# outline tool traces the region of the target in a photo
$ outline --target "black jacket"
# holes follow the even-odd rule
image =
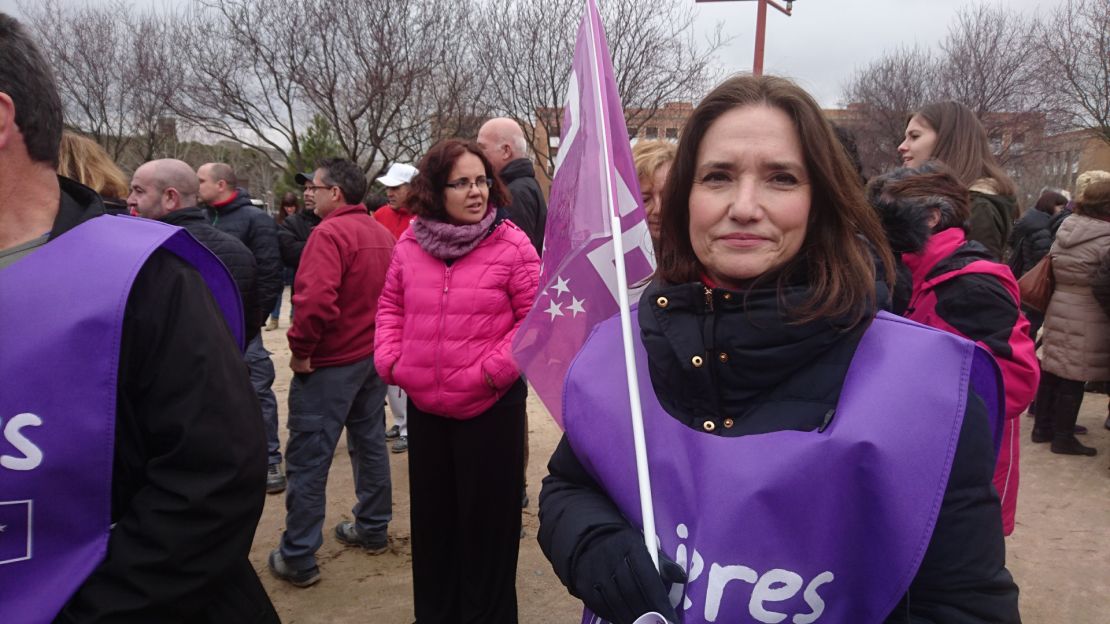
[[[284,288],[283,277],[283,267],[278,243],[276,223],[273,219],[258,208],[251,204],[249,195],[240,188],[237,195],[228,205],[217,208],[207,207],[207,215],[213,226],[241,240],[253,252],[257,265],[259,307],[267,313],[273,309]],[[259,325],[265,324],[265,313],[259,321]]]
[[[259,327],[263,322],[262,317],[270,311],[261,309],[258,304],[257,269],[255,258],[251,252],[241,241],[209,224],[202,209],[198,207],[193,207],[170,212],[160,220],[166,223],[184,228],[195,238],[217,256],[229,271],[236,283],[243,306],[246,339],[248,343],[259,331]]]
[[[523,158],[510,161],[499,174],[500,179],[505,183],[511,195],[510,204],[507,208],[510,220],[522,229],[528,236],[538,255],[542,255],[543,244],[547,214],[547,204],[535,176],[533,164],[528,159]]]
[[[305,209],[287,217],[278,228],[278,234],[281,258],[285,266],[294,270],[298,268],[303,249],[313,228],[320,223],[321,219],[313,210]]]
[[[1009,240],[1010,256],[1008,264],[1016,277],[1020,277],[1034,267],[1050,250],[1054,237],[1054,232],[1050,227],[1054,216],[1035,209],[1030,209],[1015,224]]]
[[[57,622],[112,622],[267,623],[279,620],[247,556],[264,503],[266,453],[260,408],[245,365],[217,305],[200,274],[172,253],[159,249],[140,270],[126,304],[120,354],[112,488],[112,528],[106,557],[58,615]],[[103,212],[99,199],[88,188],[63,180],[61,206],[50,239]]]
[[[720,289],[711,294],[715,311],[708,311],[705,290],[699,283],[665,287],[652,283],[642,300],[653,300],[663,288],[670,302],[664,314],[652,306],[641,306],[639,315],[654,391],[669,414],[697,430],[705,419],[723,420],[725,404],[735,424],[730,428],[717,426],[716,435],[741,436],[788,429],[804,431],[818,429],[839,399],[841,386],[863,330],[833,331],[835,324],[815,333],[773,321],[775,314],[743,313],[736,295],[726,302]],[[985,623],[1019,622],[1016,586],[1005,566],[1005,553],[998,497],[991,485],[994,468],[994,455],[985,404],[971,392],[943,504],[926,555],[908,591],[885,622],[938,622]],[[585,469],[564,437],[550,460],[540,497],[539,543],[565,586],[574,587],[577,561],[596,538],[630,525]],[[702,368],[692,369],[678,360],[678,354],[711,353],[718,348],[735,354],[725,363],[710,355]],[[758,362],[758,366],[741,366],[741,362]],[[754,307],[768,303],[765,296]],[[664,323],[655,315],[666,314]]]

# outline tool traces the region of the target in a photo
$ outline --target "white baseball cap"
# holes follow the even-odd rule
[[[397,187],[410,182],[414,176],[418,173],[417,169],[411,165],[400,163],[393,163],[384,176],[377,178],[378,182],[387,187]]]

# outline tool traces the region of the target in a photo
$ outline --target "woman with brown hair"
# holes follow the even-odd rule
[[[100,195],[104,203],[106,212],[113,214],[127,214],[126,199],[130,191],[126,177],[104,149],[93,140],[69,130],[64,130],[59,152],[58,174],[74,180],[91,188]]]
[[[910,116],[905,132],[905,140],[897,147],[906,167],[919,167],[932,158],[944,162],[971,192],[971,205],[968,239],[980,242],[988,249],[996,261],[1002,260],[1013,222],[1019,216],[1015,185],[997,162],[992,152],[986,130],[971,110],[959,102],[948,101],[926,105]]]
[[[516,568],[521,526],[520,495],[523,485],[523,450],[527,388],[511,356],[511,343],[536,294],[540,261],[527,235],[507,218],[509,195],[476,142],[450,138],[433,146],[420,162],[405,207],[417,217],[397,241],[376,316],[375,365],[385,383],[401,387],[408,395],[407,414],[413,586],[416,620],[422,624],[473,622],[496,624],[517,622]]]
[[[269,322],[266,327],[266,332],[278,329],[284,290],[285,286],[292,288],[295,278],[295,268],[285,264],[283,268],[283,285],[270,316]],[[301,211],[300,204],[296,194],[292,192],[286,192],[281,199],[275,219],[280,233],[287,219]],[[291,323],[293,316],[293,308],[291,301],[289,318]]]
[[[1006,397],[1005,423],[993,481],[1001,500],[1004,535],[1013,533],[1019,480],[1020,418],[1035,395],[1039,372],[1033,341],[1028,331],[1029,323],[1020,310],[1020,294],[1015,278],[1007,266],[994,262],[984,246],[966,239],[965,226],[969,212],[969,192],[948,167],[936,160],[917,168],[902,168],[871,180],[867,198],[879,214],[904,276],[895,292],[894,311],[910,319],[972,340],[993,354],[1002,372]]]
[[[998,499],[990,486],[994,463],[991,426],[1000,420],[1001,388],[991,356],[967,341],[876,310],[888,298],[894,263],[877,216],[869,207],[852,166],[816,102],[796,85],[782,78],[742,76],[729,79],[706,96],[685,124],[664,195],[657,273],[633,316],[648,460],[662,572],[652,564],[641,530],[625,370],[612,364],[621,350],[619,323],[612,319],[597,327],[568,370],[563,403],[565,435],[550,462],[540,499],[540,544],[562,582],[599,618],[624,624],[652,612],[685,624],[729,621],[858,622],[911,621],[1018,622],[1017,589],[1006,569]]]

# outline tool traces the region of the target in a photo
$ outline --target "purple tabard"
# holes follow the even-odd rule
[[[243,344],[243,319],[238,292],[225,266],[183,229],[149,220],[104,216],[87,221],[0,271],[0,504],[0,621],[15,624],[50,622],[105,556],[109,535],[118,367],[125,308],[135,278],[152,253],[161,246],[195,266],[206,280],[239,344]]]
[[[823,432],[782,431],[737,437],[721,437],[689,429],[664,412],[652,389],[643,345],[637,340],[636,349],[657,528],[661,551],[688,570],[689,584],[671,587],[671,599],[683,623],[791,622],[797,624],[828,622],[878,623],[886,618],[908,588],[928,546],[946,487],[962,423],[969,384],[987,405],[996,433],[1001,425],[1001,378],[993,358],[967,340],[881,312],[864,334],[847,373],[835,417]],[[570,369],[564,396],[565,431],[576,455],[634,525],[642,528],[625,375],[612,361],[621,351],[619,325],[612,319],[599,326]],[[601,621],[587,611],[582,622]]]

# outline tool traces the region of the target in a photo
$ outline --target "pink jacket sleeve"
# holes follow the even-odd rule
[[[513,326],[496,346],[483,363],[483,371],[490,376],[495,387],[500,390],[504,389],[519,377],[519,371],[511,354],[512,342],[524,319],[533,304],[537,292],[540,267],[540,260],[530,242],[521,232],[522,243],[516,245],[517,257],[513,264],[508,285],[509,298],[514,320]]]
[[[400,356],[402,348],[402,338],[404,323],[404,293],[402,279],[402,253],[399,253],[400,246],[396,246],[394,251],[379,300],[376,318],[374,362],[379,375],[387,384],[393,385],[392,369]]]

